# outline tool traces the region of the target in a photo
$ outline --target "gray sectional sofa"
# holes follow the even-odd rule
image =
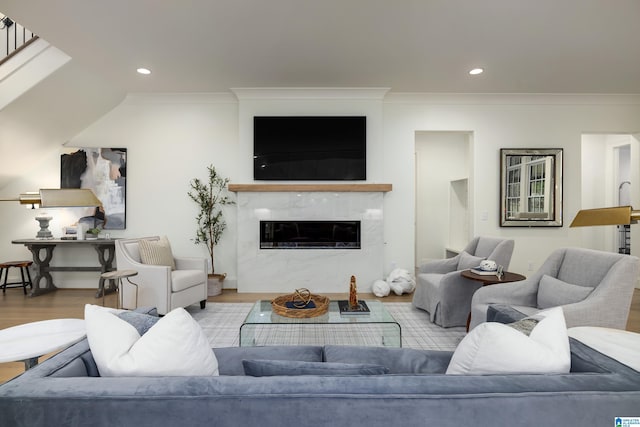
[[[601,426],[614,425],[614,418],[620,416],[640,416],[640,373],[571,338],[572,373],[559,375],[444,375],[452,353],[446,352],[366,347],[326,346],[215,348],[221,376],[195,377],[101,378],[85,339],[14,379],[0,386],[0,426],[73,426],[109,427],[212,426],[436,426],[441,427],[514,425],[523,426],[560,425]],[[243,360],[259,363],[274,360],[375,365],[384,367],[385,374],[367,375],[326,374],[310,375],[245,376]],[[293,362],[285,362],[286,373],[299,373]]]

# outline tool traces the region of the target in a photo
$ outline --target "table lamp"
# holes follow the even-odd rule
[[[101,202],[95,195],[91,189],[40,189],[39,192],[29,192],[20,194],[17,199],[2,199],[2,201],[19,201],[20,204],[32,205],[33,208],[37,203],[42,208],[92,207],[102,206]],[[44,212],[34,218],[40,223],[40,229],[35,238],[44,239],[49,239],[53,238],[52,233],[48,229],[49,221],[53,218]]]

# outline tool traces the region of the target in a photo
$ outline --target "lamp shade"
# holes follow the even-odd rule
[[[18,201],[22,204],[38,204],[43,208],[87,207],[93,207],[102,206],[101,202],[90,189],[42,189],[37,193],[26,193],[20,194]]]
[[[622,206],[618,207],[614,207],[591,209],[580,210],[570,225],[570,227],[608,225],[622,225],[636,223],[639,218],[640,220],[640,211],[633,211],[632,206]]]
[[[95,207],[103,205],[100,201],[90,189],[40,189],[40,195],[41,201],[40,206],[44,208],[67,207]]]

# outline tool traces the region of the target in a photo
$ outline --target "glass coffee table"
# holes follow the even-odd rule
[[[339,310],[337,301],[331,301],[329,305],[329,311],[322,315],[310,318],[292,318],[279,315],[273,312],[270,300],[261,300],[256,302],[240,327],[239,336],[240,346],[291,345],[355,345],[401,347],[402,343],[401,327],[379,301],[365,300],[371,313],[341,315]]]

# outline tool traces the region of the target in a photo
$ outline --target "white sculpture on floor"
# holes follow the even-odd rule
[[[416,286],[415,279],[406,269],[393,269],[386,280],[379,280],[375,281],[372,287],[372,292],[379,297],[385,297],[392,291],[397,295],[401,295],[404,293],[410,293],[414,291]]]

